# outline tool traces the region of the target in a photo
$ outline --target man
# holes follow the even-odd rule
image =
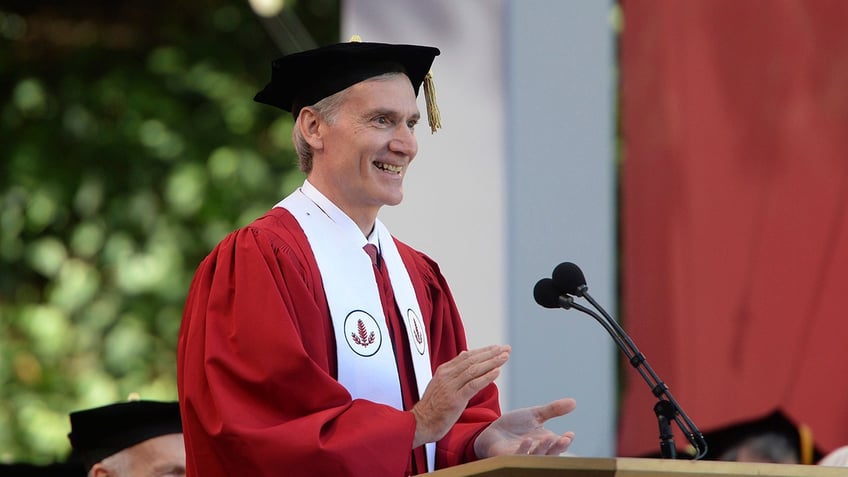
[[[495,379],[510,355],[509,346],[492,346],[467,352],[464,330],[449,289],[434,261],[392,237],[376,216],[381,206],[401,203],[403,179],[418,149],[413,131],[420,117],[415,97],[439,50],[428,47],[354,42],[328,46],[280,58],[272,64],[272,80],[254,99],[292,113],[295,119],[293,138],[306,179],[305,184],[258,220],[226,237],[200,265],[188,295],[178,347],[178,381],[186,435],[188,476],[399,476],[416,474],[498,454],[561,454],[571,443],[573,432],[558,435],[543,428],[545,420],[571,412],[575,405],[571,398],[500,415]]]
[[[68,436],[75,454],[84,465],[89,477],[185,477],[185,451],[178,403],[136,400],[70,413],[71,431]]]

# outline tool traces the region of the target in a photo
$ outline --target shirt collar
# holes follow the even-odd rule
[[[312,201],[334,222],[345,228],[355,228],[359,233],[358,235],[363,238],[363,242],[374,244],[380,251],[379,236],[375,225],[368,237],[363,237],[361,231],[356,223],[306,179],[300,189],[303,194]]]

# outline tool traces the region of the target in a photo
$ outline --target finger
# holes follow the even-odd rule
[[[532,449],[530,453],[534,455],[547,455],[550,448],[558,441],[560,436],[554,434],[544,438],[539,441],[536,446]]]
[[[464,351],[455,358],[439,366],[436,373],[446,380],[455,380],[459,381],[456,387],[461,387],[473,380],[505,364],[509,357],[509,347],[492,346],[483,349],[471,351]]]
[[[458,389],[457,394],[459,396],[466,402],[469,400],[481,390],[496,380],[500,373],[500,369],[496,368],[481,376],[479,376],[465,383]]]
[[[515,454],[522,455],[529,454],[533,443],[532,439],[528,438],[524,438],[521,442],[515,452]]]
[[[504,352],[511,352],[511,346],[507,345],[489,345],[484,347],[466,351],[467,353],[472,354],[482,353],[497,354]]]
[[[483,361],[504,353],[511,353],[511,347],[507,345],[490,345],[485,347],[461,352],[460,355],[464,355],[466,359],[478,361]]]
[[[560,436],[559,439],[554,442],[547,451],[547,455],[559,455],[566,451],[573,441],[575,433],[569,431]]]
[[[571,398],[564,398],[552,402],[546,405],[538,406],[534,409],[536,417],[541,424],[550,419],[564,415],[573,411],[576,407],[576,401]]]
[[[450,363],[452,366],[456,366],[463,369],[477,363],[485,362],[496,358],[504,354],[508,356],[511,350],[510,346],[492,345],[486,347],[473,350],[462,351],[459,355],[447,363],[446,364]]]
[[[491,356],[484,360],[472,363],[463,371],[462,376],[465,382],[469,382],[500,368],[509,360],[509,353],[504,352],[496,355]]]

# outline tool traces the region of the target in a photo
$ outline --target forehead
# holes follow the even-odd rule
[[[412,84],[407,76],[400,74],[374,77],[351,86],[348,91],[346,103],[355,108],[376,109],[389,109],[406,114],[418,114],[417,100]]]
[[[134,456],[148,463],[167,461],[176,462],[184,462],[185,456],[183,434],[168,434],[148,439],[130,449],[136,451]]]

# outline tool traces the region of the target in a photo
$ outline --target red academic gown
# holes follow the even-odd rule
[[[425,471],[427,465],[410,453],[415,429],[413,413],[361,399],[353,400],[347,390],[337,382],[336,343],[319,270],[307,239],[293,215],[277,207],[252,224],[227,236],[199,266],[189,291],[178,343],[178,382],[189,477],[274,476],[403,476]],[[432,370],[467,348],[463,326],[448,286],[433,260],[396,240],[397,248],[410,275],[421,308],[431,348]],[[442,468],[474,460],[473,441],[486,426],[500,415],[497,388],[492,384],[477,394],[449,433],[437,443],[436,467]],[[393,305],[387,312],[407,410],[418,400],[407,340],[402,338],[403,326]],[[382,286],[382,299],[392,299],[390,287]]]

